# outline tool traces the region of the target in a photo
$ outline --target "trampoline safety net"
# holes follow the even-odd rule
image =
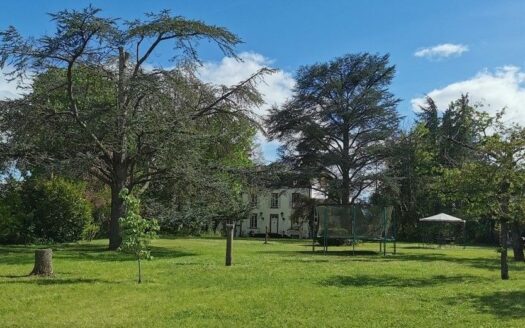
[[[321,205],[316,207],[319,223],[319,227],[317,235],[319,237],[358,240],[366,241],[367,240],[395,240],[395,226],[393,220],[393,207],[383,207],[367,205]]]

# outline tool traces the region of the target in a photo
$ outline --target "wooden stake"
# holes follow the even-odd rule
[[[231,266],[232,264],[232,246],[234,229],[234,225],[232,224],[226,224],[227,235],[226,252],[226,258],[225,265],[227,266]]]

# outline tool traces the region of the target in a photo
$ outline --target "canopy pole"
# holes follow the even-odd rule
[[[383,249],[383,255],[386,256],[386,248],[387,244],[386,233],[386,209],[384,206],[383,211],[383,240],[384,244]]]
[[[355,256],[355,241],[356,243],[355,234],[355,223],[356,209],[355,205],[352,205],[352,255]]]
[[[393,211],[392,210],[391,216],[393,223],[393,228],[394,246],[394,256],[397,252],[397,223],[396,216],[395,216]]]
[[[315,253],[315,243],[318,232],[316,229],[315,218],[316,213],[317,215],[317,221],[319,224],[319,213],[317,209],[317,207],[315,207],[314,210],[314,219],[311,225],[311,230],[310,232],[312,240],[312,253]],[[316,225],[318,226],[318,224]]]
[[[328,236],[327,221],[327,216],[326,214],[323,221],[324,225],[324,230],[323,228],[324,236],[324,255],[326,255],[327,251],[327,246],[328,248],[327,241]],[[332,208],[330,208],[330,216],[332,216]]]
[[[463,224],[463,249],[466,249],[467,238],[465,237],[467,237],[466,226],[466,221],[464,221]]]

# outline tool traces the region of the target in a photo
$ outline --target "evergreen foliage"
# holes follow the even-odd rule
[[[342,56],[325,63],[316,64],[300,68],[296,75],[297,84],[292,97],[282,108],[272,108],[267,122],[270,136],[283,143],[281,150],[284,162],[289,164],[307,179],[315,180],[315,187],[333,201],[342,204],[353,203],[379,179],[382,165],[388,156],[387,141],[392,139],[397,133],[399,118],[396,108],[399,101],[388,89],[395,73],[395,67],[389,64],[389,55],[382,56],[363,53]]]

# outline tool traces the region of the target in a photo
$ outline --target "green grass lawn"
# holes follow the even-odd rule
[[[136,261],[118,253],[105,251],[106,241],[53,247],[55,276],[51,278],[38,278],[24,276],[32,270],[33,247],[0,246],[0,327],[214,327],[353,327],[525,327],[525,264],[511,263],[511,281],[501,281],[499,277],[498,254],[491,248],[447,248],[421,249],[415,244],[398,244],[398,254],[385,257],[376,254],[377,244],[361,244],[355,257],[348,247],[334,247],[328,255],[313,254],[305,241],[272,241],[267,246],[258,240],[235,240],[234,245],[234,267],[224,267],[225,240],[216,239],[161,239],[154,242],[154,260],[143,264],[144,284],[136,284]]]

